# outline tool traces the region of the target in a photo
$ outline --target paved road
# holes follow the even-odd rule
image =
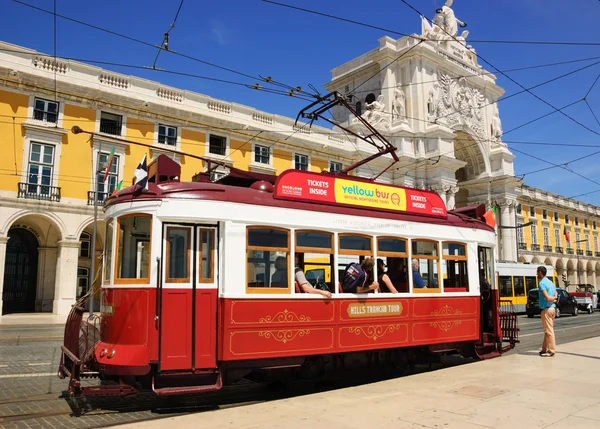
[[[71,410],[66,401],[58,397],[66,386],[66,381],[57,378],[56,373],[60,356],[59,352],[63,331],[61,326],[4,326],[0,330],[0,426],[7,429],[18,428],[93,428],[166,417],[181,413],[211,409],[217,404],[221,408],[268,400],[345,386],[338,383],[334,386],[301,385],[279,391],[268,386],[251,383],[226,388],[222,391],[207,397],[173,401],[158,401],[148,397],[126,400],[111,398],[100,411],[95,411],[77,419],[69,416]],[[591,315],[564,316],[556,320],[555,326],[559,351],[562,343],[598,336],[600,324],[600,311]],[[525,316],[519,316],[521,342],[512,353],[534,353],[542,342],[540,317],[530,319]],[[468,363],[464,360],[452,359],[444,362],[444,366]],[[347,385],[374,380],[351,380]],[[425,366],[417,371],[426,371]],[[433,369],[441,367],[436,364]]]

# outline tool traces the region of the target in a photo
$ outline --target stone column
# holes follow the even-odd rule
[[[3,305],[2,300],[3,294],[4,278],[6,258],[6,250],[7,246],[8,238],[7,236],[1,236],[0,239],[0,315],[1,317],[2,305]]]
[[[515,225],[515,208],[516,200],[505,200],[501,202],[501,220],[500,225],[507,228],[500,229],[502,248],[499,256],[501,260],[510,261],[516,261],[516,230],[514,229]]]
[[[58,266],[57,261],[57,253],[58,249],[55,247],[38,247],[38,267],[36,299],[36,311],[47,312],[51,312],[53,309],[53,300],[55,289],[55,285],[57,284],[56,271]]]
[[[77,278],[77,266],[80,244],[78,240],[63,240],[58,242],[58,252],[56,276],[54,293],[53,314],[68,314],[75,301],[76,296]]]

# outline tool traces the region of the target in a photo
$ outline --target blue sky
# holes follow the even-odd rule
[[[170,34],[170,49],[253,76],[270,76],[291,86],[312,84],[320,90],[331,77],[330,70],[378,46],[377,39],[385,35],[399,37],[382,30],[370,29],[253,0],[223,0],[219,1],[185,0],[175,27]],[[510,76],[526,88],[600,60],[599,46],[514,45],[478,42],[474,40],[527,40],[592,42],[600,43],[597,20],[600,2],[593,0],[455,0],[453,7],[458,18],[468,23],[469,41],[482,57],[501,70],[595,57],[599,58],[565,65],[511,72]],[[516,155],[515,169],[517,176],[550,166],[521,152],[558,164],[585,157],[567,167],[599,184],[593,183],[561,167],[525,176],[525,184],[570,197],[600,189],[600,153],[599,126],[585,102],[580,102],[564,111],[593,132],[557,113],[505,135],[504,139]],[[160,44],[175,15],[180,1],[56,0],[57,13],[155,44]],[[157,49],[57,18],[57,52],[59,56],[151,67]],[[252,106],[270,112],[295,117],[306,101],[251,90],[241,86],[151,71],[106,65],[102,67],[163,82],[169,85]],[[287,3],[409,34],[420,32],[420,18],[399,0],[328,0],[283,0]],[[3,16],[0,39],[47,53],[53,53],[54,20],[52,16],[10,0],[1,0]],[[583,98],[600,72],[599,64],[532,91],[558,108]],[[554,110],[526,92],[502,102],[499,106],[503,129],[507,131]],[[164,52],[156,65],[160,68],[250,84],[255,80]],[[409,0],[412,5],[431,17],[444,0]],[[600,119],[600,85],[598,81],[586,100]],[[499,73],[497,82],[509,95],[522,89]],[[21,0],[37,7],[53,10],[53,0]],[[600,192],[578,197],[583,202],[600,205]],[[560,144],[595,145],[599,147],[568,147]],[[546,143],[540,146],[518,143],[524,141]],[[492,66],[481,64],[491,72]]]

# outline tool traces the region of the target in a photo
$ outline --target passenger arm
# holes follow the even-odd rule
[[[394,286],[391,281],[388,275],[386,274],[384,274],[381,279],[391,293],[398,293],[398,291]]]
[[[331,292],[325,291],[315,288],[309,283],[308,282],[300,285],[300,289],[301,288],[303,292],[308,293],[318,294],[323,296],[327,298],[331,298],[332,295]]]

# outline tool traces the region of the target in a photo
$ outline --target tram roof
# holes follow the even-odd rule
[[[194,200],[218,201],[302,210],[314,212],[331,213],[355,216],[397,220],[440,225],[446,225],[478,229],[490,231],[495,231],[484,222],[462,213],[468,211],[475,213],[475,207],[448,212],[446,217],[430,217],[401,212],[396,213],[363,207],[354,207],[343,205],[329,205],[312,202],[277,199],[271,190],[266,185],[267,190],[261,190],[260,186],[248,187],[242,187],[209,182],[175,182],[149,183],[148,190],[141,191],[132,187],[124,189],[108,199],[106,203],[106,207],[125,202],[130,203],[134,200],[161,200],[167,198]],[[266,182],[255,182],[259,185]]]

